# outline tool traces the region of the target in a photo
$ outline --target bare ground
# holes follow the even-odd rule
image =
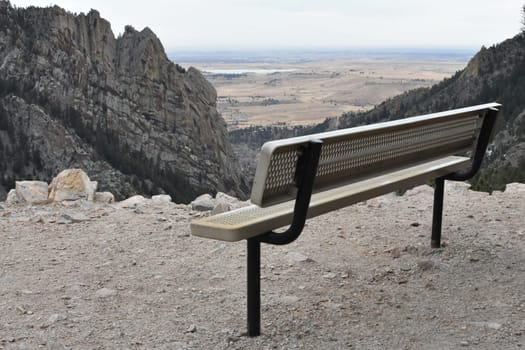
[[[134,209],[124,209],[117,206],[86,203],[24,207],[4,207],[0,212],[0,349],[387,349],[520,349],[525,347],[525,185],[512,185],[503,193],[488,194],[467,191],[464,186],[447,186],[443,227],[446,247],[432,250],[429,246],[433,190],[426,186],[418,187],[402,196],[386,195],[309,221],[301,237],[292,244],[284,247],[262,246],[262,337],[252,338],[245,337],[245,244],[200,239],[189,235],[189,223],[192,217],[202,214],[174,204],[146,204]],[[68,213],[79,223],[65,223],[63,213]]]
[[[407,59],[336,59],[293,64],[287,63],[272,64],[264,63],[210,63],[196,67],[205,71],[210,68],[221,69],[287,69],[291,70],[269,74],[256,74],[252,73],[236,76],[217,74],[206,74],[206,78],[214,85],[218,93],[218,108],[230,128],[245,127],[251,125],[266,125],[282,123],[293,125],[302,125],[322,122],[326,117],[339,117],[343,112],[367,110],[389,98],[415,88],[431,86],[454,73],[465,66],[466,62],[431,60],[422,61]]]

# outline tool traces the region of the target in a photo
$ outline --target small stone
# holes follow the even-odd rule
[[[52,314],[48,319],[47,321],[40,325],[40,328],[45,329],[57,322],[62,321],[67,319],[67,316],[60,314]]]
[[[20,202],[15,189],[11,189],[8,193],[7,195],[6,202],[7,205],[14,205]]]
[[[432,269],[434,266],[434,262],[433,264],[432,260],[427,259],[423,259],[418,261],[417,262],[417,267],[419,271],[426,271]]]
[[[462,346],[466,346],[464,347],[469,346],[469,342],[467,341],[461,341],[460,344]]]
[[[71,224],[72,222],[72,221],[63,217],[62,217],[57,220],[56,219],[56,223],[60,225],[67,224]]]
[[[502,327],[502,324],[495,322],[488,322],[487,325],[487,327],[491,329],[498,330]]]
[[[232,205],[240,201],[239,200],[238,198],[226,194],[222,192],[216,192],[218,193],[214,196],[217,201]]]
[[[198,197],[193,201],[191,202],[192,210],[199,211],[209,211],[214,209],[215,205],[213,201],[213,196],[212,198],[210,194],[205,194]]]
[[[132,211],[136,214],[145,214],[145,212],[143,208],[144,207],[137,207]]]
[[[172,202],[172,198],[171,196],[166,194],[161,194],[163,195],[155,195],[151,197],[152,201],[155,203],[170,203]]]
[[[310,259],[306,256],[298,252],[294,251],[291,251],[287,253],[286,254],[287,261],[288,260],[292,262],[305,262],[309,260]]]
[[[96,202],[109,204],[110,203],[114,203],[115,199],[114,195],[110,192],[106,192],[96,192],[94,197],[94,201]]]
[[[332,272],[330,272],[328,273],[323,275],[322,277],[326,279],[332,279],[336,277],[336,274]]]
[[[400,257],[401,255],[401,253],[399,247],[396,247],[392,249],[391,254],[392,258],[396,259]]]
[[[134,208],[136,207],[140,204],[142,204],[146,202],[146,198],[141,195],[134,195],[136,196],[129,197],[129,198],[118,203],[120,207],[125,208]]]
[[[226,212],[230,211],[231,209],[230,205],[226,203],[220,202],[212,209],[211,214],[211,215],[215,215]]]
[[[192,324],[192,326],[191,324],[185,332],[186,333],[193,333],[197,331],[197,327],[196,326]]]
[[[112,289],[106,288],[101,288],[95,292],[95,296],[98,298],[102,299],[110,297],[116,295],[117,291]]]
[[[290,305],[297,303],[300,299],[299,297],[295,296],[284,296],[280,298],[280,302],[283,304]]]
[[[30,221],[33,223],[45,223],[45,219],[42,216],[38,215],[33,217],[32,217]]]
[[[62,215],[63,218],[73,223],[79,223],[84,221],[88,221],[91,219],[85,215],[81,213],[75,212],[71,212],[73,213],[67,213]]]
[[[470,262],[478,262],[479,260],[480,259],[474,256],[470,256],[469,254],[468,258]]]

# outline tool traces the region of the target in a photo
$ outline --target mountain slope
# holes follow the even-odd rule
[[[92,178],[107,186],[101,190],[110,190],[119,198],[138,192],[147,193],[167,192],[179,202],[187,202],[200,193],[222,191],[242,196],[247,190],[227,136],[225,123],[216,110],[216,91],[195,68],[185,69],[169,61],[160,41],[148,27],[139,32],[128,26],[122,36],[115,38],[109,23],[93,10],[86,14],[74,15],[58,7],[44,8],[13,8],[6,2],[0,2],[0,172],[4,190],[11,187],[16,178],[49,178],[65,167],[82,167]]]
[[[503,189],[505,184],[516,181],[525,182],[525,33],[516,36],[490,48],[482,48],[471,60],[466,67],[453,76],[430,88],[416,89],[387,100],[368,112],[359,114],[353,113],[344,114],[339,121],[341,128],[394,119],[402,117],[439,111],[495,101],[502,103],[504,107],[496,127],[494,140],[491,145],[483,168],[473,180],[474,188],[489,191],[496,189]]]

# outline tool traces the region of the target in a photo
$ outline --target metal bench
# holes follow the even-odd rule
[[[387,122],[270,142],[263,145],[252,189],[251,200],[253,205],[217,215],[196,220],[191,223],[192,235],[227,241],[247,240],[248,317],[248,336],[260,335],[260,242],[279,245],[291,243],[299,236],[307,219],[390,192],[435,180],[435,186],[431,246],[435,248],[440,247],[444,184],[445,180],[463,181],[472,177],[480,167],[501,105],[497,102]],[[272,231],[289,225],[288,229],[280,234]]]

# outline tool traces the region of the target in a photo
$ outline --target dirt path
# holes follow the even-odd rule
[[[1,204],[0,221],[0,349],[385,349],[525,349],[525,185],[511,185],[505,193],[486,194],[467,191],[461,185],[447,189],[443,227],[446,247],[434,250],[429,249],[432,197],[432,189],[423,185],[400,197],[387,195],[309,221],[304,233],[295,243],[284,247],[262,246],[262,336],[252,339],[245,337],[245,243],[231,244],[189,236],[189,223],[192,217],[201,214],[173,204],[144,204],[134,209],[124,209],[114,205],[84,203],[11,208]]]

